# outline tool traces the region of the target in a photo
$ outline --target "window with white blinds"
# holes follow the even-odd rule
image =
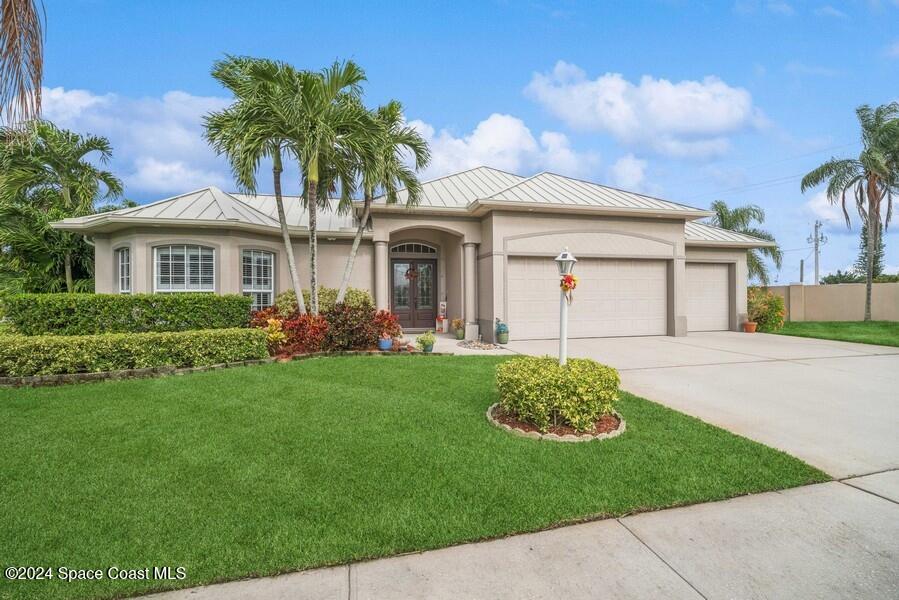
[[[242,255],[242,291],[244,295],[252,298],[251,310],[259,310],[269,307],[273,304],[273,253],[259,250],[243,250]]]
[[[215,291],[215,273],[214,252],[213,248],[196,245],[179,244],[175,245],[159,246],[154,248],[154,292],[190,292]]]
[[[116,250],[116,264],[118,283],[118,292],[122,294],[127,294],[131,293],[131,273],[130,248],[125,247]]]

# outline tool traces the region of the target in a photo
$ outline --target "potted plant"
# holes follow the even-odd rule
[[[457,340],[463,340],[465,336],[465,323],[463,319],[459,318],[454,318],[451,322],[451,327],[455,333]]]
[[[384,351],[390,351],[393,346],[393,339],[390,334],[386,332],[382,332],[378,341],[378,346],[379,350]]]
[[[495,332],[496,342],[499,344],[508,344],[509,329],[507,324],[497,318],[495,322]]]
[[[428,331],[416,337],[416,344],[420,350],[426,353],[430,353],[433,351],[433,347],[436,341],[436,337],[433,331]]]

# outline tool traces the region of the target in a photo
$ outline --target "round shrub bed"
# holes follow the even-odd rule
[[[618,397],[620,379],[617,370],[588,359],[572,359],[564,366],[560,366],[555,358],[518,357],[496,365],[496,381],[500,397],[499,406],[488,412],[488,418],[513,429],[540,434],[552,433],[554,437],[570,435],[603,435],[623,429],[623,421],[612,408]]]

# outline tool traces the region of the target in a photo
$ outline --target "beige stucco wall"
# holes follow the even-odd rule
[[[135,228],[108,235],[95,235],[95,271],[97,292],[110,293],[117,291],[116,270],[114,263],[114,251],[122,247],[131,248],[132,272],[132,292],[137,293],[153,292],[153,247],[171,243],[195,243],[215,248],[215,292],[220,293],[241,293],[241,251],[245,249],[259,249],[273,252],[275,256],[275,277],[274,286],[276,294],[290,288],[291,284],[281,237],[234,231],[176,228]],[[328,287],[339,287],[351,243],[350,240],[329,240],[320,238],[318,247],[320,285]],[[358,253],[350,281],[350,286],[371,290],[373,279],[373,249],[370,241],[364,239]],[[309,285],[309,261],[308,242],[306,238],[294,240],[293,247],[301,284],[306,289]]]
[[[771,286],[769,290],[785,298],[785,306],[787,310],[787,320],[794,321],[860,321],[864,319],[865,283],[856,284]],[[872,289],[872,319],[899,321],[899,283],[874,283]]]
[[[747,250],[741,249],[731,249],[696,247],[688,246],[686,250],[686,262],[725,263],[730,265],[730,326],[732,330],[739,330],[747,319],[747,285],[748,275],[746,259]]]

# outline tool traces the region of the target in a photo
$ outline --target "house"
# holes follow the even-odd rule
[[[558,337],[559,278],[553,258],[566,246],[579,258],[575,271],[580,280],[569,315],[570,337],[661,335],[682,336],[691,331],[736,330],[745,319],[747,274],[746,249],[770,244],[766,241],[699,223],[710,211],[546,172],[527,178],[484,166],[425,182],[419,206],[407,210],[403,193],[395,206],[377,199],[355,265],[350,285],[372,291],[377,306],[395,312],[406,329],[433,328],[441,301],[446,303],[448,317],[464,317],[467,337],[492,338],[495,317],[507,321],[513,340]],[[136,207],[61,221],[53,227],[85,234],[96,249],[96,291],[105,293],[190,292],[242,293],[252,296],[255,308],[269,306],[278,292],[291,288],[273,196],[230,194],[212,187]],[[338,287],[359,216],[319,210],[319,278],[322,286]],[[308,217],[297,197],[285,197],[287,218],[302,282],[308,282]]]

